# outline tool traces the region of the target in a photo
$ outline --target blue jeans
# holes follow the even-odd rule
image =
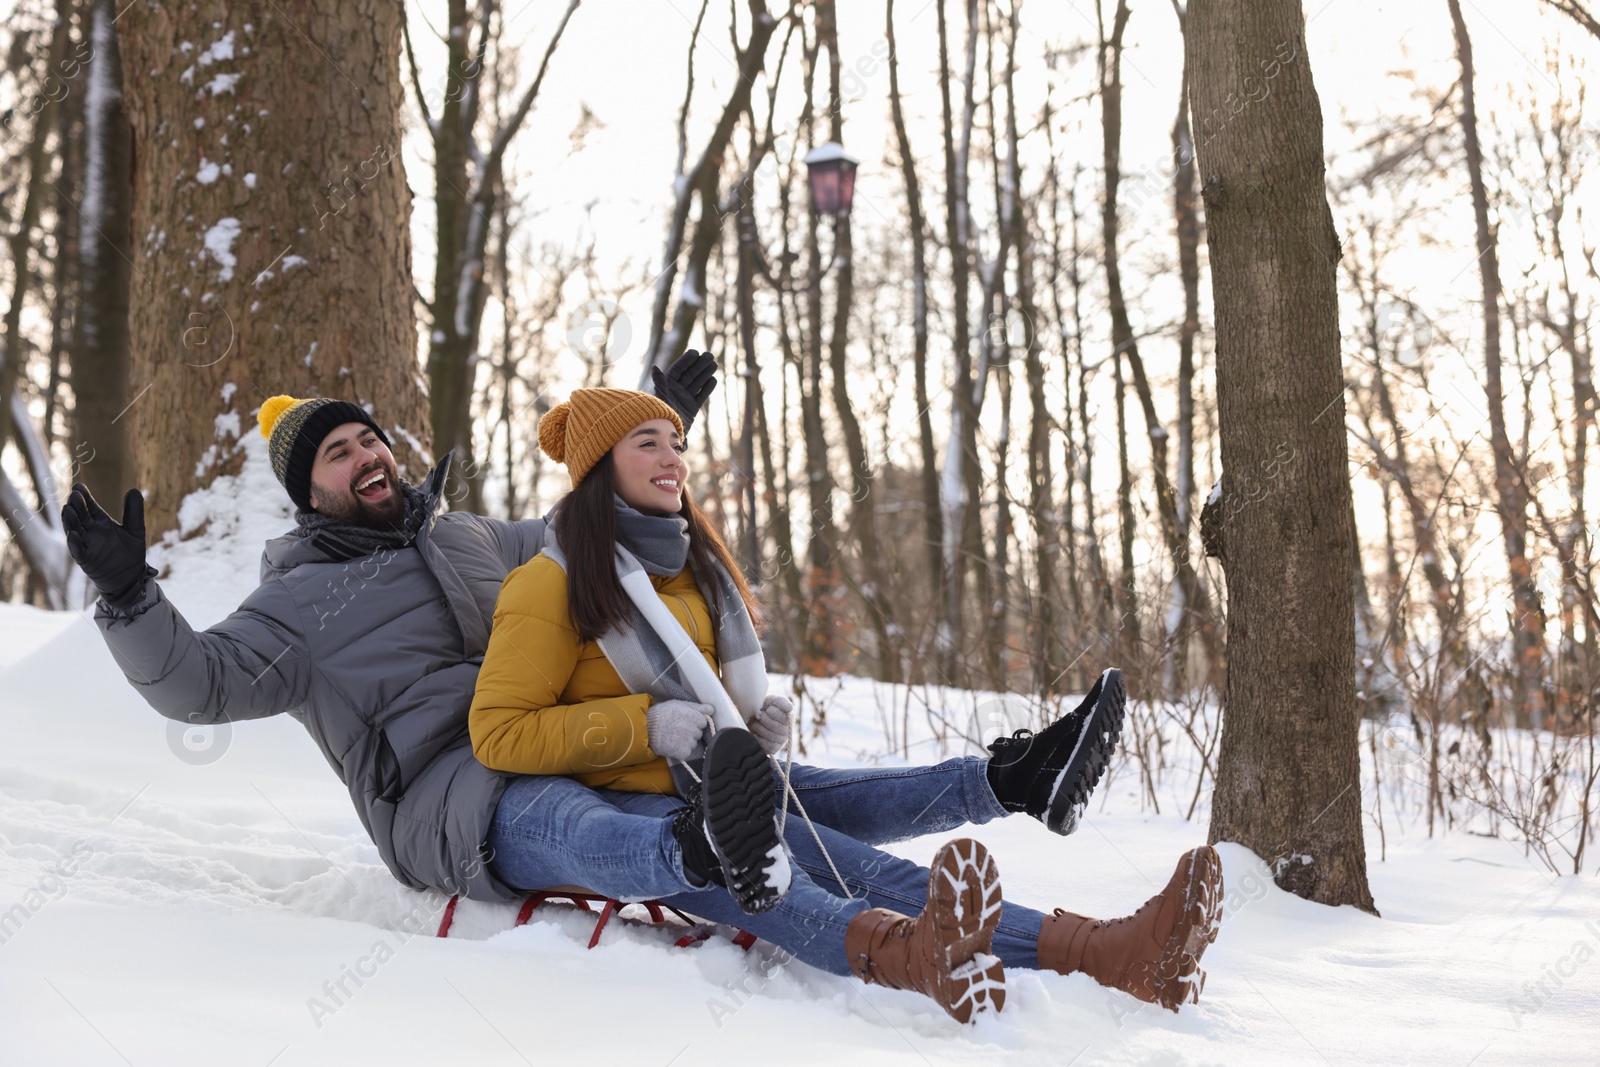
[[[1007,814],[988,785],[983,758],[969,756],[926,767],[840,770],[794,765],[790,781],[849,892],[843,893],[813,833],[791,801],[784,834],[794,865],[792,889],[777,907],[759,916],[745,915],[721,886],[696,886],[682,868],[682,852],[670,830],[670,815],[683,804],[679,797],[592,789],[565,777],[523,776],[512,780],[498,806],[488,837],[494,872],[510,886],[527,890],[573,884],[621,900],[657,899],[703,919],[741,927],[819,969],[848,975],[843,933],[851,919],[872,906],[916,916],[925,907],[928,868],[881,851],[875,845],[987,822]],[[1006,902],[994,940],[994,952],[1010,967],[1037,968],[1037,939],[1043,913]]]

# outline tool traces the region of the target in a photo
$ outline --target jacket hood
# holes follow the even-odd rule
[[[260,580],[264,582],[284,575],[303,565],[332,561],[327,553],[297,527],[283,535],[266,542],[262,555]],[[420,486],[430,501],[430,512],[438,507],[453,458],[453,451],[444,456],[432,469]],[[437,518],[431,515],[429,525]]]

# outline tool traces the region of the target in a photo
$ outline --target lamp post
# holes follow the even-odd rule
[[[759,539],[756,529],[756,485],[754,451],[755,408],[758,365],[756,356],[753,299],[755,276],[758,272],[779,294],[799,292],[817,286],[837,261],[836,255],[822,271],[807,276],[802,284],[785,286],[775,278],[758,244],[751,197],[741,197],[737,216],[738,252],[737,297],[739,310],[741,341],[745,354],[745,399],[740,460],[746,474],[746,541],[747,571],[753,582],[759,581]],[[805,157],[812,213],[833,219],[835,230],[848,219],[852,206],[858,160],[848,154],[838,142],[828,142],[811,150]]]

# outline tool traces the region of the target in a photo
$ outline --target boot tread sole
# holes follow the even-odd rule
[[[1002,1010],[1005,1000],[1004,964],[992,952],[993,935],[1000,919],[1001,889],[997,867],[982,844],[972,839],[959,839],[942,846],[930,870],[927,907],[922,920],[934,923],[944,954],[938,1001],[959,1022],[968,1023],[977,1015]]]
[[[1183,1003],[1197,1003],[1205,984],[1206,972],[1198,965],[1204,950],[1217,939],[1222,915],[1223,886],[1220,860],[1213,848],[1206,846],[1191,851],[1185,858],[1188,863],[1179,921],[1168,938],[1160,959],[1144,984],[1153,1001],[1175,1013]]]
[[[1119,742],[1126,708],[1126,694],[1120,671],[1112,667],[1102,674],[1099,698],[1086,717],[1074,750],[1056,776],[1044,820],[1048,828],[1059,834],[1068,835],[1074,832],[1090,795],[1099,782]]]
[[[706,831],[714,851],[722,865],[729,890],[739,907],[748,914],[759,914],[776,906],[787,892],[788,886],[772,886],[766,874],[775,862],[774,850],[783,847],[776,825],[776,782],[767,756],[753,736],[743,730],[725,730],[715,734],[705,756],[703,789]]]

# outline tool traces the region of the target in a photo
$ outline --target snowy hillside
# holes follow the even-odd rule
[[[1386,860],[1369,839],[1372,889],[1384,918],[1309,904],[1276,890],[1248,851],[1222,845],[1229,897],[1220,938],[1204,960],[1210,975],[1201,1006],[1173,1016],[1076,977],[1013,970],[1006,1012],[969,1029],[953,1024],[929,1000],[774,961],[761,944],[746,954],[721,937],[683,951],[663,932],[618,923],[588,952],[589,919],[565,909],[540,909],[527,927],[511,929],[515,908],[463,904],[449,940],[433,938],[443,900],[403,889],[383,869],[340,785],[300,726],[284,716],[209,734],[161,719],[123,682],[88,618],[0,605],[0,1064],[291,1065],[307,1064],[732,1063],[779,1063],[1426,1063],[1594,1063],[1600,1032],[1600,886],[1594,874],[1556,878],[1507,841],[1455,834],[1431,840],[1411,825],[1388,825]],[[1129,912],[1163,883],[1180,851],[1205,840],[1204,804],[1192,820],[1142,810],[1137,774],[1116,769],[1076,836],[1061,840],[1022,816],[975,830],[997,857],[1009,898],[1106,916]],[[220,619],[253,585],[260,543],[289,521],[252,436],[246,472],[184,514],[200,537],[162,550],[168,595],[196,626]],[[808,757],[823,764],[901,761],[881,754],[906,723],[912,762],[944,755],[893,689],[851,679],[815,686],[828,708],[828,731]],[[897,845],[896,853],[926,862],[937,839]],[[262,505],[235,515],[236,496]]]

